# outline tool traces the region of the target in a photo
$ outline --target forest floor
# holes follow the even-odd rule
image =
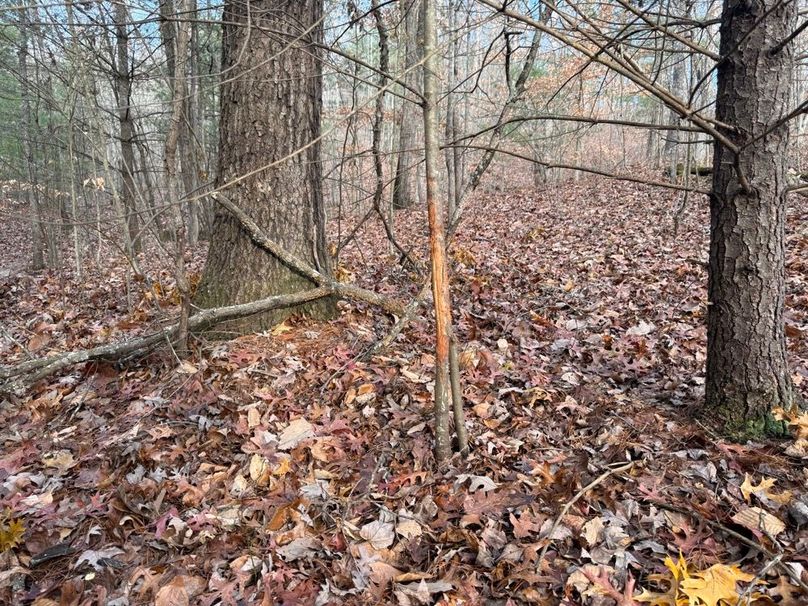
[[[414,322],[390,349],[365,362],[355,359],[389,329],[392,319],[362,303],[342,302],[338,319],[326,324],[293,319],[264,334],[217,342],[195,341],[193,356],[180,363],[168,350],[115,364],[89,364],[39,382],[27,398],[0,400],[0,545],[0,604],[72,605],[421,604],[661,605],[807,604],[808,596],[796,583],[808,583],[808,480],[806,439],[737,444],[726,442],[690,416],[704,392],[707,208],[704,198],[691,198],[673,228],[680,196],[637,185],[595,179],[546,187],[478,194],[450,251],[471,453],[437,470],[431,452],[432,327],[426,319]],[[171,315],[176,303],[169,272],[153,259],[143,261],[144,282],[129,281],[124,260],[104,251],[103,269],[88,270],[80,281],[72,272],[30,274],[21,270],[24,224],[9,220],[0,230],[0,364],[90,346],[147,331]],[[790,211],[787,322],[794,381],[805,394],[808,383],[808,202],[799,197]],[[343,253],[340,275],[388,294],[417,291],[413,274],[392,262],[380,225],[370,222]],[[425,214],[409,210],[396,215],[396,233],[417,258],[425,248]],[[794,428],[808,439],[808,420]]]

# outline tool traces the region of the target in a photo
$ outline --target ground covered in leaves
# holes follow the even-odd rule
[[[472,204],[450,253],[471,453],[437,470],[431,452],[432,327],[424,318],[413,323],[390,349],[366,361],[358,357],[391,326],[391,319],[358,303],[343,302],[338,320],[321,324],[292,319],[264,334],[223,342],[195,341],[193,356],[181,363],[168,351],[114,364],[91,364],[39,383],[27,398],[5,397],[0,408],[0,603],[49,605],[434,604],[661,605],[808,604],[808,573],[807,418],[794,419],[792,440],[744,445],[726,442],[690,417],[704,386],[707,200],[692,198],[678,216],[679,196],[632,184],[587,180],[547,187],[481,194]],[[175,302],[168,272],[145,260],[137,281],[113,256],[80,279],[71,271],[30,275],[13,264],[19,229],[5,229],[0,284],[0,361],[5,364],[142,333],[169,317]],[[804,393],[808,381],[808,205],[799,197],[789,217],[788,331],[795,382]],[[395,265],[378,223],[369,222],[343,251],[339,275],[389,294],[417,292],[417,270]],[[424,260],[425,218],[416,210],[397,215],[396,235],[416,260]]]

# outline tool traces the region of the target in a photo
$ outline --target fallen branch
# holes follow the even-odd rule
[[[239,207],[218,191],[210,196],[217,202],[226,208],[239,222],[244,230],[256,245],[271,253],[293,270],[312,281],[315,285],[327,287],[332,290],[333,294],[364,301],[397,315],[402,314],[405,308],[400,302],[367,289],[342,283],[329,276],[318,271],[307,263],[293,255],[269,238],[259,226]]]
[[[116,343],[102,345],[91,349],[69,352],[29,361],[10,367],[0,367],[0,392],[13,393],[21,397],[30,385],[67,367],[86,362],[98,360],[117,360],[136,353],[141,354],[146,353],[163,344],[173,344],[179,332],[179,323],[175,323],[160,331],[149,335]],[[194,332],[200,332],[219,323],[242,318],[276,309],[290,307],[336,294],[332,288],[325,286],[310,290],[291,294],[274,296],[248,303],[204,310],[190,317],[188,323],[189,329]]]
[[[333,295],[362,300],[397,315],[404,313],[408,309],[398,301],[370,290],[341,283],[329,276],[318,271],[307,263],[288,252],[268,237],[260,227],[241,209],[218,191],[210,196],[228,210],[238,221],[256,245],[271,253],[293,270],[312,281],[317,286],[309,291],[274,296],[248,303],[204,310],[188,319],[188,331],[199,332],[219,323],[242,318],[272,310],[292,306]],[[0,367],[0,391],[22,395],[30,385],[69,366],[95,360],[108,359],[117,360],[135,353],[145,353],[162,344],[173,344],[179,335],[179,323],[175,323],[161,331],[142,337],[85,350],[70,352],[28,361],[11,367]]]

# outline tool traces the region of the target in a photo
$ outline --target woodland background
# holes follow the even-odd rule
[[[798,408],[808,393],[806,77],[808,4],[787,0],[549,2],[528,0],[271,1],[130,1],[0,4],[0,389],[0,604],[517,604],[798,605],[808,601],[807,415]],[[763,400],[723,398],[738,387],[772,380],[774,393]],[[729,302],[725,318],[710,308],[719,294]],[[722,209],[740,231],[723,233]]]

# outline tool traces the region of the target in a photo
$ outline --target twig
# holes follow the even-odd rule
[[[18,347],[26,354],[29,359],[35,359],[35,357],[32,353],[26,346],[16,339],[14,337],[5,327],[4,325],[0,324],[0,329],[5,337]]]
[[[592,489],[603,482],[612,475],[618,473],[629,470],[636,463],[632,461],[619,467],[607,470],[583,488],[570,500],[566,503],[559,514],[556,518],[547,535],[548,542],[543,548],[537,561],[537,567],[540,567],[550,546],[553,542],[552,536],[555,531],[572,506],[582,497]]]
[[[736,604],[741,605],[746,599],[746,605],[750,606],[752,597],[751,592],[754,587],[766,574],[772,567],[777,566],[781,561],[783,556],[782,552],[777,555],[775,559],[768,561],[767,563],[755,576],[740,595]]]

